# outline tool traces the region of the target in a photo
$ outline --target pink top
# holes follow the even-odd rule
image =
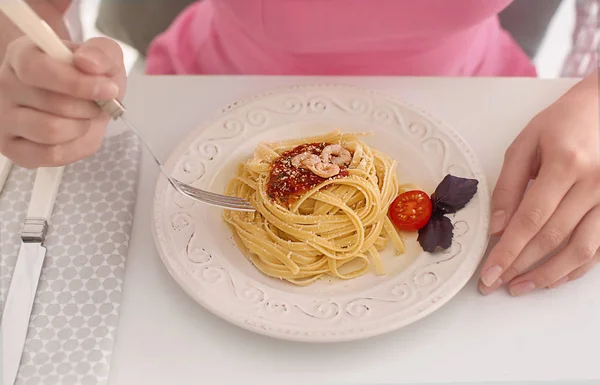
[[[528,57],[499,25],[497,14],[513,0],[204,0],[193,4],[180,14],[171,27],[151,44],[147,57],[147,72],[151,74],[246,74],[369,75],[497,76],[536,76],[536,71]]]

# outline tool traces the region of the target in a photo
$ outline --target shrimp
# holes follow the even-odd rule
[[[323,162],[321,158],[317,155],[305,152],[305,153],[299,154],[292,158],[291,162],[294,167],[300,168],[300,167],[308,169],[316,175],[323,178],[329,178],[339,174],[341,168],[336,164]]]
[[[306,152],[304,152],[293,157],[291,161],[292,165],[297,168],[303,167],[308,168],[308,166],[313,166],[316,164],[321,162],[321,159],[317,155]]]
[[[348,165],[351,161],[352,157],[350,152],[345,148],[338,144],[333,144],[325,147],[321,154],[321,160],[325,163],[332,163],[340,167]]]
[[[340,166],[333,163],[328,163],[320,162],[316,164],[311,168],[309,168],[313,173],[323,178],[330,178],[339,174],[340,172]]]

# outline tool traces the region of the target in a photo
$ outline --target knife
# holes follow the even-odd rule
[[[0,192],[2,192],[4,185],[6,181],[12,165],[11,161],[9,160],[1,154],[0,155]]]
[[[21,236],[22,242],[5,304],[0,330],[3,352],[3,385],[13,385],[16,380],[25,343],[31,314],[44,260],[46,255],[46,249],[44,243],[48,227],[48,220],[52,212],[57,192],[63,173],[63,167],[55,168],[41,168],[37,171],[31,198],[25,222]]]

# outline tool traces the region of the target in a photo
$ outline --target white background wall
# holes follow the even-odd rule
[[[549,31],[543,43],[537,56],[534,61],[538,69],[540,77],[545,78],[554,78],[559,76],[562,68],[563,62],[571,47],[571,35],[575,21],[575,0],[565,0],[559,9],[551,24]],[[80,0],[79,9],[76,6],[73,11],[75,17],[78,12],[80,16],[84,39],[100,35],[94,26],[98,7],[100,0]],[[125,60],[128,70],[132,69],[134,64],[138,57],[137,51],[122,44],[125,55]]]
[[[571,48],[572,44],[572,32],[574,28],[576,15],[575,8],[575,0],[564,0],[551,23],[549,31],[543,42],[539,52],[534,61],[538,70],[540,77],[547,78],[554,78],[560,76],[563,63]]]
[[[95,23],[97,16],[100,0],[75,0],[76,2],[72,10],[72,18],[79,17],[83,34],[83,39],[88,39],[92,37],[101,36],[99,32],[95,27]],[[138,54],[136,50],[124,44],[120,44],[124,52],[124,58],[126,67],[129,72],[138,58]]]

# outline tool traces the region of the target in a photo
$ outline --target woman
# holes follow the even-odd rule
[[[188,7],[165,33],[156,39],[148,53],[148,72],[154,74],[212,73],[482,76],[535,76],[535,68],[524,53],[498,23],[497,15],[511,0],[285,0],[205,0]],[[598,68],[532,120],[507,150],[504,165],[493,195],[493,212],[490,232],[503,235],[483,266],[479,289],[485,295],[505,285],[513,295],[522,295],[537,289],[555,287],[582,276],[600,261],[600,162],[598,112]],[[99,148],[108,119],[91,101],[124,96],[125,74],[119,46],[107,39],[95,39],[74,47],[75,66],[68,66],[47,58],[5,20],[0,20],[4,38],[0,43],[0,150],[16,162],[27,167],[50,166],[70,163],[91,155]],[[36,9],[64,38],[68,36],[61,17],[71,0],[31,1]],[[525,191],[531,179],[536,179],[529,190]],[[555,253],[552,257],[537,266],[542,259]]]

